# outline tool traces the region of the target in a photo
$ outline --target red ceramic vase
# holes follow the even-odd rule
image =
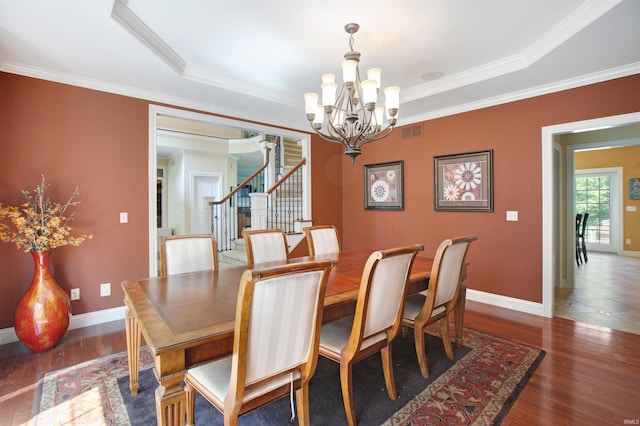
[[[59,287],[51,275],[49,265],[50,251],[31,252],[35,265],[34,277],[29,288],[18,304],[14,317],[14,323],[15,331],[19,339],[33,352],[40,352],[48,350],[56,345],[68,329],[71,309],[69,296]]]

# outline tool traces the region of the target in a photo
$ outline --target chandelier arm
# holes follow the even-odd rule
[[[386,137],[387,136],[393,131],[394,127],[393,126],[389,126],[377,133],[372,137],[366,138],[361,141],[357,146],[359,148],[363,145],[368,143],[373,142]]]
[[[344,139],[340,138],[335,138],[327,135],[316,130],[316,134],[322,138],[324,140],[329,142],[336,143],[347,146],[348,144]]]
[[[327,128],[326,128],[328,136],[342,139],[346,138],[346,133],[345,129],[341,129],[338,127],[334,126],[334,123],[333,116],[328,114],[326,118],[327,118]]]

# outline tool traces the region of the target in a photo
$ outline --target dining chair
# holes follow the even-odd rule
[[[317,225],[303,228],[303,232],[305,233],[308,247],[309,255],[312,256],[339,253],[341,248],[337,230],[334,225]]]
[[[394,401],[397,397],[392,362],[392,343],[399,331],[410,272],[414,259],[418,252],[423,250],[423,246],[419,244],[377,251],[371,254],[365,265],[359,288],[354,315],[322,325],[319,353],[323,356],[340,364],[340,377],[343,401],[347,419],[349,425],[356,425],[356,417],[352,381],[352,368],[355,363],[377,352],[381,352],[383,373],[389,398]]]
[[[580,233],[583,214],[577,213],[575,221],[575,242],[576,246],[575,251],[576,262],[579,267],[582,263],[581,250]]]
[[[247,263],[251,265],[264,262],[288,260],[288,246],[286,236],[282,230],[278,229],[267,229],[265,230],[251,230],[243,231],[243,237],[245,242],[247,259]]]
[[[319,339],[325,292],[329,274],[336,260],[327,260],[284,265],[260,270],[247,270],[242,276],[237,300],[232,355],[190,369],[185,373],[186,417],[188,426],[194,424],[195,390],[223,413],[225,425],[237,425],[238,416],[290,394],[293,412],[293,389],[295,395],[299,425],[309,425],[308,385],[317,365]]]
[[[426,378],[429,377],[425,349],[424,333],[427,326],[441,320],[441,336],[448,359],[453,360],[453,352],[449,335],[449,315],[460,301],[461,284],[463,279],[463,270],[468,249],[471,242],[477,240],[477,236],[473,235],[443,240],[437,250],[435,255],[428,286],[426,291],[410,295],[406,298],[402,324],[413,328],[417,358],[422,376]]]
[[[183,273],[218,269],[218,262],[217,247],[215,237],[211,234],[188,234],[186,235],[175,235],[159,237],[160,253],[160,272],[161,276],[165,276]]]
[[[588,262],[588,257],[587,253],[586,240],[585,234],[589,213],[585,212],[582,217],[582,220],[579,234],[580,244],[580,252],[585,263]]]

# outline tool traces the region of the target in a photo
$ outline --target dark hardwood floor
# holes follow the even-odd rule
[[[588,325],[561,318],[545,318],[468,301],[465,326],[545,350],[546,356],[504,421],[504,425],[609,425],[638,424],[640,415],[640,335]],[[19,342],[0,346],[0,425],[27,424],[32,417],[35,393],[39,374],[126,349],[124,320],[70,331],[59,345],[46,353],[32,354]]]

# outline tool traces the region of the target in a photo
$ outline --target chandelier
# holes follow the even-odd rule
[[[354,35],[359,29],[359,25],[355,23],[345,24],[345,30],[350,36],[349,43],[350,51],[344,54],[345,61],[342,62],[343,84],[338,92],[334,74],[325,74],[321,76],[322,103],[318,105],[319,95],[315,93],[304,94],[306,116],[315,132],[324,140],[344,145],[346,154],[351,158],[353,164],[357,156],[361,154],[362,145],[388,136],[392,131],[396,123],[399,104],[399,87],[388,87],[383,90],[385,97],[385,108],[378,106],[378,95],[380,90],[381,68],[373,68],[366,71],[367,79],[361,82],[358,65],[361,53],[353,50]]]

